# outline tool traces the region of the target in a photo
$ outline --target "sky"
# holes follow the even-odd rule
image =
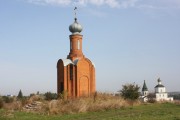
[[[8,94],[17,95],[20,89],[21,89],[24,95],[37,92],[44,93],[49,91],[52,92],[57,92],[57,71],[56,67],[58,59],[65,59],[69,53],[69,35],[71,34],[69,31],[69,25],[74,22],[74,7],[78,6],[77,15],[78,22],[83,26],[82,36],[83,34],[83,52],[85,56],[95,63],[96,69],[96,90],[102,92],[116,92],[122,88],[122,85],[129,83],[133,83],[137,84],[142,88],[144,79],[150,92],[153,92],[158,78],[160,77],[168,92],[176,91],[180,91],[180,4],[180,0],[0,0],[0,95],[6,95]]]

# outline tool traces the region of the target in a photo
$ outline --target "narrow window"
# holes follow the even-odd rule
[[[73,80],[73,65],[70,65],[70,80]]]
[[[72,49],[72,42],[70,42],[70,49]]]
[[[78,51],[80,48],[80,41],[78,39]]]
[[[64,83],[62,81],[60,84],[60,92],[62,93],[64,90]]]

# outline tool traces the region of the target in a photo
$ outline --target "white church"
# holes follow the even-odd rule
[[[148,93],[149,95],[148,89],[146,85],[145,79],[144,82],[142,89],[142,94],[141,98],[143,102],[147,102],[148,100]]]
[[[157,101],[173,101],[173,97],[168,97],[168,92],[167,94],[166,89],[164,85],[163,86],[159,77],[157,81],[158,83],[155,87],[155,98],[153,98]],[[142,94],[141,98],[143,102],[147,102],[148,100],[148,93],[149,95],[148,89],[146,85],[145,81],[144,79],[144,83],[142,89]]]
[[[164,85],[163,86],[159,77],[158,79],[157,82],[158,80],[158,85],[155,86],[155,91],[156,101],[173,101],[173,97],[168,97],[168,92],[167,94],[166,89]]]

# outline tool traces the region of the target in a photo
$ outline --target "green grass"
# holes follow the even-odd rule
[[[0,112],[0,120],[180,120],[180,105],[169,103],[164,103],[160,104],[148,104],[131,107],[127,107],[119,109],[109,110],[105,111],[93,112],[82,113],[76,114],[56,115],[49,115],[51,116],[45,115],[41,115],[33,113],[20,112],[6,111],[1,109]]]

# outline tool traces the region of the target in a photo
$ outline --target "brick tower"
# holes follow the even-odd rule
[[[72,34],[69,36],[70,42],[70,51],[68,57],[67,55],[67,59],[59,59],[57,63],[57,93],[67,92],[68,96],[68,97],[72,97],[89,96],[95,93],[96,89],[95,84],[95,67],[93,63],[87,58],[83,55],[82,48],[83,35],[80,34],[81,30],[82,32],[82,27],[77,21],[76,15],[74,23],[69,26],[69,29]]]

